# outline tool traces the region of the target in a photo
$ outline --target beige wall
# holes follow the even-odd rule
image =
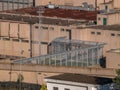
[[[61,28],[66,28],[68,27],[53,25],[48,25],[42,24],[41,26],[45,28],[46,28],[48,29],[44,29],[42,28],[41,30],[42,32],[39,32],[38,24],[34,24],[36,25],[33,25],[32,36],[32,41],[34,41],[32,44],[32,50],[33,56],[38,56],[39,54],[39,43],[38,45],[39,39],[37,38],[41,38],[39,36],[40,34],[39,33],[43,34],[42,35],[42,43],[45,43],[43,44],[42,45],[42,51],[41,49],[42,54],[47,54],[47,47],[50,42],[53,42],[51,41],[58,37],[66,36],[68,38],[69,35],[67,31],[66,33],[66,29],[63,31],[61,31]],[[36,27],[37,25],[37,29]]]
[[[109,10],[114,8],[113,5],[113,3],[108,3],[110,4],[100,4],[99,6],[99,10],[106,10],[106,7],[105,9],[106,5],[108,9],[107,10],[108,12]]]
[[[29,52],[30,46],[30,25],[26,23],[19,22],[5,21],[0,21],[0,54],[3,55],[17,56],[26,57],[30,57],[30,50]],[[27,42],[25,41],[26,39],[27,41]]]
[[[120,0],[112,0],[115,2],[113,4],[114,8],[120,8]]]
[[[111,68],[120,69],[120,53],[108,52],[107,55],[107,59],[106,63],[108,64],[106,64],[107,68]]]
[[[107,20],[107,25],[109,25],[120,24],[120,13],[116,13],[118,12],[114,13],[108,14],[110,13],[106,14],[98,14],[97,17],[97,25],[103,25],[103,18],[106,18]]]
[[[120,24],[120,13],[114,13],[116,14],[112,14],[108,15],[108,25]]]
[[[0,54],[3,55],[20,56],[26,57],[30,57],[30,52],[32,52],[32,56],[39,56],[39,41],[38,37],[39,33],[38,33],[39,31],[38,24],[36,24],[32,25],[32,51],[30,51],[31,47],[30,49],[30,25],[26,23],[15,22],[1,21],[0,24],[1,37],[0,42],[0,50],[1,50]],[[104,52],[109,50],[112,49],[119,48],[120,46],[120,36],[117,35],[120,34],[120,32],[119,31],[109,30],[103,30],[97,29],[99,30],[87,28],[81,29],[76,29],[71,26],[67,27],[68,26],[49,25],[42,24],[41,26],[45,28],[47,27],[47,29],[43,29],[42,27],[42,54],[47,54],[47,50],[49,43],[53,40],[58,37],[67,36],[65,37],[69,38],[69,31],[68,33],[67,29],[71,29],[72,33],[72,39],[83,40],[87,41],[104,42],[106,43],[105,47]],[[29,41],[27,42],[25,42],[20,39],[27,40]],[[100,32],[101,34],[99,35],[96,33]],[[115,34],[115,36],[111,36],[111,34]],[[91,34],[91,32],[93,32],[96,34]],[[8,40],[3,40],[7,38]],[[15,40],[19,40],[20,41],[15,41]],[[10,40],[9,38],[10,35]],[[14,27],[15,25],[15,29]],[[19,25],[19,29],[18,27]],[[36,27],[37,25],[37,29]],[[6,33],[5,31],[6,29]]]
[[[105,6],[107,6],[109,11],[109,9],[120,9],[120,3],[119,5],[120,1],[120,0],[113,0],[114,1],[109,3],[103,4],[99,4],[99,9],[101,10],[105,10]],[[112,0],[108,0],[111,1],[112,1]]]
[[[120,34],[120,31],[108,30],[104,30],[96,29],[98,30],[94,29],[87,28],[85,29],[75,29],[72,31],[72,35],[73,39],[82,40],[89,41],[102,42],[106,43],[104,50],[105,52],[111,49],[119,48],[120,46],[120,36],[117,34]],[[96,34],[98,33],[102,33],[100,35]],[[115,36],[110,35],[112,34],[115,34]],[[95,34],[92,34],[93,31]]]
[[[39,4],[46,5],[50,2],[53,4],[59,5],[63,5],[67,4],[75,6],[81,6],[83,2],[87,2],[87,3],[95,5],[95,0],[43,0],[43,2],[39,1],[41,0],[36,0],[36,6],[41,5]],[[98,1],[98,5],[99,4],[104,2],[104,0],[97,0]],[[105,0],[108,1],[110,0]]]
[[[107,15],[101,14],[97,14],[97,25],[103,25],[103,18],[108,18]]]
[[[22,74],[24,78],[23,82],[37,84],[37,83],[41,85],[44,83],[45,83],[44,78],[47,77],[55,75],[58,75],[60,73],[49,73],[39,72],[35,73],[37,72],[32,72],[22,71],[21,74]],[[0,70],[0,81],[10,81],[10,76],[9,72],[11,71],[8,70]],[[11,76],[11,81],[17,81],[19,73],[21,72],[19,71],[12,71]],[[38,79],[38,83],[37,81]]]

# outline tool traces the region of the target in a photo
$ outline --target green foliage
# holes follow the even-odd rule
[[[116,72],[117,76],[113,79],[113,82],[117,84],[118,87],[120,87],[120,69],[116,70]]]
[[[42,84],[42,85],[40,90],[48,90],[46,86],[47,85]]]
[[[19,83],[23,81],[24,79],[23,75],[21,74],[19,74],[17,79],[17,83]]]

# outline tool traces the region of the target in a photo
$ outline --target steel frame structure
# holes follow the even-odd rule
[[[51,50],[50,54],[38,56],[36,57],[28,58],[20,60],[13,61],[15,62],[13,63],[29,64],[37,64],[44,65],[61,66],[81,66],[83,67],[96,65],[100,65],[99,59],[100,60],[103,56],[103,48],[105,44],[105,43],[88,42],[87,41],[73,40],[66,39],[62,37],[63,38],[58,38],[52,41],[51,44]],[[68,48],[69,46],[69,50]]]

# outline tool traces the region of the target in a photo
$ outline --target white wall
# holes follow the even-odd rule
[[[90,84],[84,83],[71,82],[67,81],[56,80],[52,80],[54,82],[48,82],[51,81],[50,78],[47,83],[47,89],[49,90],[53,90],[53,87],[58,87],[58,90],[63,90],[68,89],[73,90],[112,90],[110,88],[110,84],[102,85],[101,86],[99,85]],[[45,81],[47,81],[46,78]],[[98,88],[99,88],[100,89],[98,89]]]
[[[65,81],[57,80],[45,79],[46,82],[47,80],[47,86],[48,90],[53,90],[53,87],[58,87],[58,90],[65,90],[66,87],[66,89],[75,90],[98,90],[95,88],[99,86],[97,85],[90,84],[82,83],[73,82]],[[51,81],[52,81],[52,82],[51,83]],[[50,82],[50,83],[49,84],[49,82]]]

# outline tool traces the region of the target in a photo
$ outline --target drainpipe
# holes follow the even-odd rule
[[[35,0],[33,0],[33,7],[35,7]]]
[[[97,10],[97,0],[95,0],[95,10]]]
[[[30,22],[30,57],[32,57],[32,24]]]

